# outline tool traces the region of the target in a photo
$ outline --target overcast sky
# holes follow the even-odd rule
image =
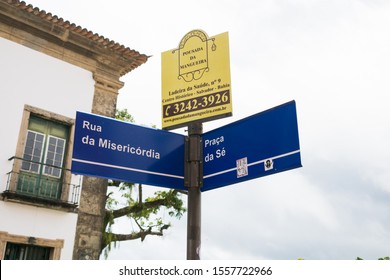
[[[138,1],[116,0],[111,1],[89,0],[30,0],[26,2],[152,57],[147,63],[122,78],[126,85],[120,92],[118,108],[127,108],[139,124],[154,124],[161,128],[161,52],[176,48],[184,35],[194,29],[202,29],[210,36],[229,31],[233,116],[204,124],[204,132],[221,126],[292,100],[296,100],[302,163],[301,168],[202,193],[202,259],[354,259],[358,256],[368,260],[390,255],[390,109],[390,2],[386,0],[224,0],[172,1],[148,0]],[[149,237],[142,243],[138,241],[126,242],[110,253],[109,259],[186,259],[186,216],[180,220],[172,220],[173,226],[163,238]],[[184,129],[174,130],[185,135]]]

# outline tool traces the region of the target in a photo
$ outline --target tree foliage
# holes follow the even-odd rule
[[[390,257],[386,256],[388,257],[383,257],[377,259],[379,260],[390,260]],[[357,257],[356,260],[365,260],[363,258]]]
[[[150,195],[145,197],[142,184],[138,184],[109,180],[108,192],[106,200],[106,209],[104,225],[103,239],[101,243],[101,250],[107,258],[111,248],[116,246],[118,242],[139,239],[142,241],[148,236],[162,236],[164,231],[168,229],[171,225],[161,213],[167,213],[169,217],[181,218],[186,210],[183,205],[182,196],[185,192],[170,189],[166,191],[157,191]],[[126,218],[127,229],[126,233],[121,233],[115,232],[114,225],[120,218]],[[128,122],[134,122],[134,118],[124,109],[116,112],[116,118]]]

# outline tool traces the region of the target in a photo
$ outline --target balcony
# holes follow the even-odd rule
[[[67,169],[45,163],[26,160],[14,156],[8,160],[12,162],[12,170],[7,173],[7,178],[6,189],[1,195],[4,200],[28,204],[50,208],[58,208],[58,210],[73,211],[77,208],[78,204],[81,187],[81,175],[76,185],[72,180],[72,175],[69,169]]]

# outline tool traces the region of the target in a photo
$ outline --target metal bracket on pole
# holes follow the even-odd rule
[[[188,216],[187,225],[187,260],[200,260],[201,230],[201,194],[200,189],[203,183],[203,148],[201,134],[202,136],[202,123],[193,123],[188,126],[188,137],[186,137],[185,146],[185,174],[184,179],[185,185],[188,189],[188,211],[187,218]]]

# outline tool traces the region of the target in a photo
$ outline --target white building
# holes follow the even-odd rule
[[[121,45],[18,0],[0,0],[0,119],[2,130],[0,156],[0,259],[97,259],[97,249],[100,241],[101,227],[93,219],[89,221],[88,217],[101,217],[106,183],[103,179],[89,178],[102,187],[96,193],[95,201],[101,201],[95,205],[83,201],[82,185],[88,179],[70,173],[75,111],[91,112],[113,117],[115,113],[118,90],[124,85],[119,78],[145,62],[148,57]],[[85,233],[88,222],[91,227]],[[83,190],[90,194],[87,186]]]

